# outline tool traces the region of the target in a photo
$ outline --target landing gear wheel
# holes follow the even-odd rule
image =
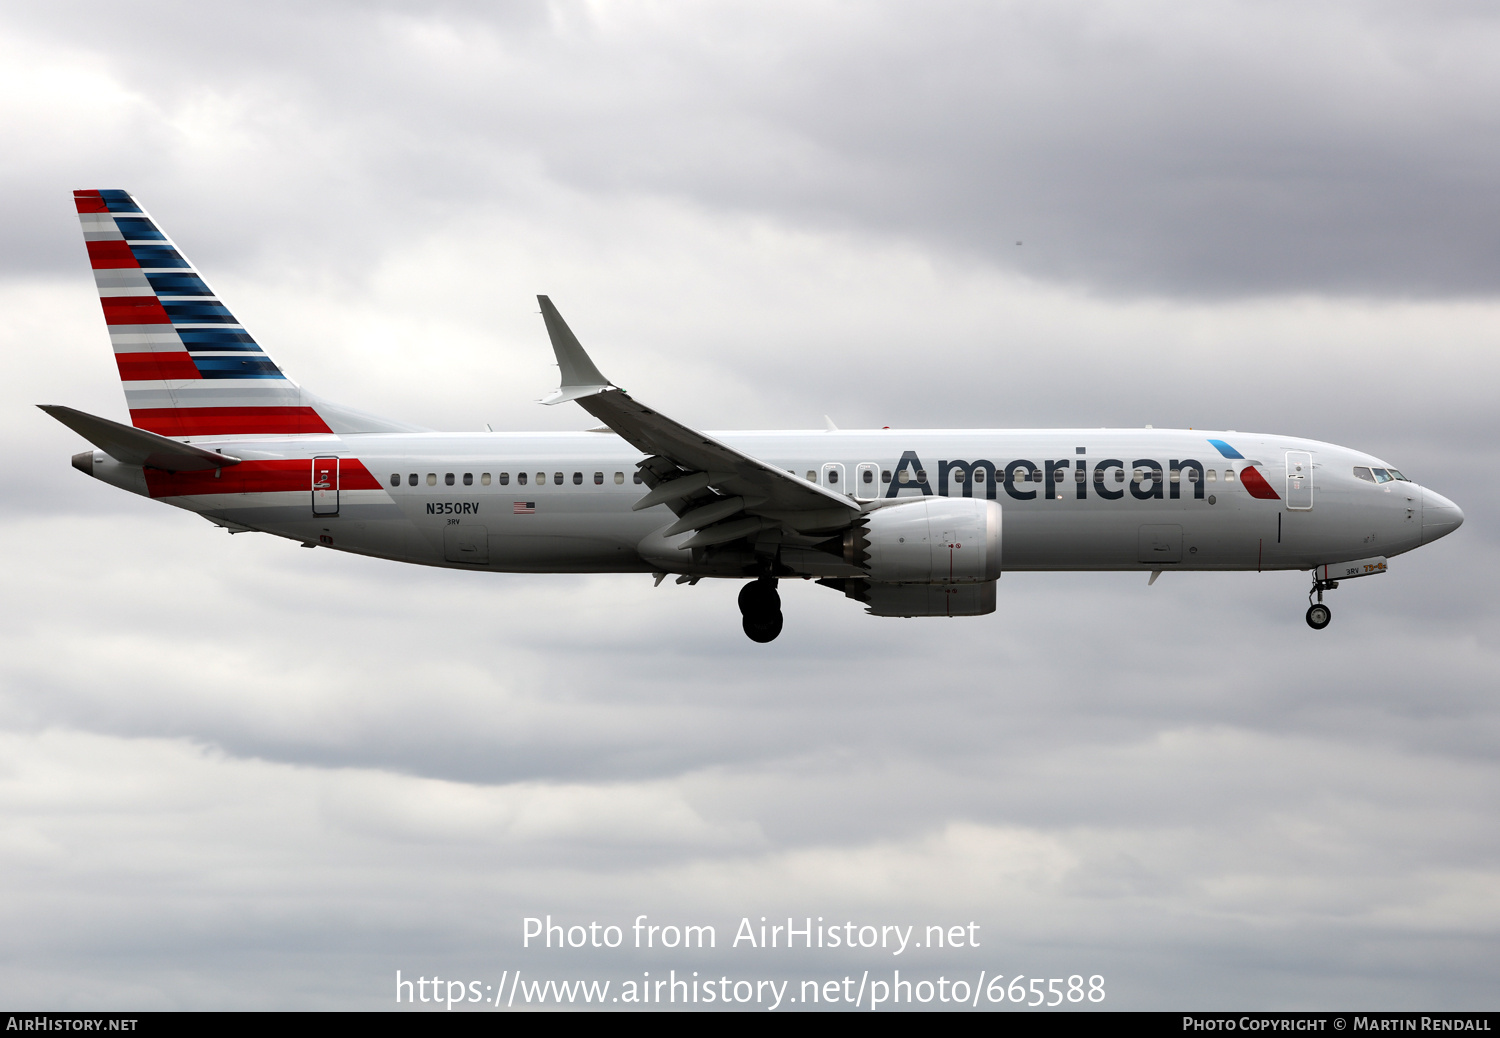
[[[1317,603],[1309,607],[1306,614],[1306,623],[1315,630],[1321,630],[1327,627],[1331,620],[1331,609],[1322,603]]]
[[[743,618],[743,629],[749,638],[758,643],[772,642],[781,632],[783,627],[780,596],[776,589],[777,582],[774,577],[758,579],[746,584],[739,593],[738,602]]]
[[[755,614],[747,616],[742,621],[743,630],[750,639],[758,643],[767,643],[773,641],[781,633],[783,626],[783,617],[781,612],[778,610],[771,613]]]
[[[738,596],[738,604],[742,615],[749,617],[758,614],[776,612],[780,610],[781,603],[779,594],[776,589],[777,581],[773,578],[753,580],[744,586]]]

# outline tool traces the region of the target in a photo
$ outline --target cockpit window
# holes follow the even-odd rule
[[[1393,478],[1387,470],[1382,468],[1374,468],[1372,471],[1378,483],[1391,482]]]
[[[1402,473],[1394,469],[1386,469],[1395,480],[1404,481],[1409,481]]]
[[[1358,478],[1368,482],[1375,483],[1376,481],[1372,471],[1369,467],[1354,467],[1353,474]]]

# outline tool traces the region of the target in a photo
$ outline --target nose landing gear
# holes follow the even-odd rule
[[[1306,621],[1313,630],[1321,630],[1327,627],[1331,621],[1331,609],[1322,602],[1324,590],[1332,591],[1338,587],[1338,581],[1323,580],[1315,578],[1309,594],[1310,605],[1306,615]],[[1311,601],[1315,593],[1317,598],[1316,604]]]
[[[774,640],[782,631],[783,621],[776,577],[762,577],[745,585],[739,595],[738,602],[743,618],[742,626],[747,636],[756,643],[767,643]]]

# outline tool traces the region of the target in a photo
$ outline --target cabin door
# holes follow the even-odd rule
[[[337,516],[339,512],[339,457],[317,457],[312,460],[311,486],[312,512],[313,516]]]
[[[1286,456],[1286,507],[1290,510],[1311,510],[1313,506],[1312,458],[1309,452],[1297,451],[1287,451]]]

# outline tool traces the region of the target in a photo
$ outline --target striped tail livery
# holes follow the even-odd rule
[[[410,431],[412,426],[375,419],[318,400],[285,375],[150,216],[123,190],[78,190],[74,197],[133,426],[170,437],[310,434],[340,431]]]

